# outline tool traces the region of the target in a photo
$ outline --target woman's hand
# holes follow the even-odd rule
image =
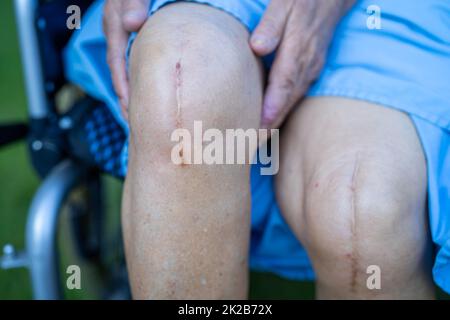
[[[265,93],[261,123],[262,128],[279,128],[294,105],[301,99],[308,89],[311,83],[319,74],[323,66],[327,50],[335,28],[340,19],[353,4],[355,0],[271,0],[269,5],[260,23],[251,36],[250,44],[254,52],[260,56],[268,55],[277,49],[276,56],[269,75],[267,88]]]
[[[119,98],[123,114],[127,116],[128,98],[129,91],[128,84],[128,80],[126,70],[126,52],[128,41],[128,37],[131,32],[137,32],[142,26],[147,19],[147,14],[150,3],[150,0],[107,0],[104,8],[103,23],[103,27],[107,42],[107,60],[111,71],[113,84],[115,91]]]

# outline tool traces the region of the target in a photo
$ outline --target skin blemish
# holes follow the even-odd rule
[[[171,280],[170,279],[168,283],[169,297],[175,297],[175,293],[176,285],[175,281]]]
[[[183,167],[187,165],[185,160],[184,157],[184,153],[183,149],[180,149],[179,152],[179,156],[181,160],[181,164],[180,162],[179,166]]]

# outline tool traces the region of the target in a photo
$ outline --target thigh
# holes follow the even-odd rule
[[[308,251],[319,279],[330,272],[329,266],[348,271],[336,276],[349,280],[335,279],[326,281],[347,281],[350,287],[356,286],[367,266],[372,263],[381,265],[396,278],[396,267],[417,271],[419,266],[423,267],[429,241],[426,214],[426,190],[427,184],[426,163],[420,142],[410,118],[402,112],[361,101],[332,97],[307,99],[291,115],[281,132],[280,171],[276,178],[277,200],[286,219]]]

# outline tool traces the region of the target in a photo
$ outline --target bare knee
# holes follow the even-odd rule
[[[318,275],[318,281],[326,286],[338,288],[343,292],[357,293],[362,292],[368,293],[366,282],[371,266],[379,267],[383,276],[383,290],[389,290],[423,270],[427,246],[427,227],[425,213],[425,192],[424,187],[417,188],[404,185],[405,181],[400,173],[392,172],[390,168],[382,170],[362,153],[354,152],[333,162],[333,165],[327,164],[311,176],[310,182],[305,188],[305,210],[302,221],[302,240],[310,253]],[[374,290],[370,294],[377,294],[385,292]],[[418,185],[424,185],[422,180]]]
[[[216,128],[220,130],[228,128],[256,128],[259,123],[260,108],[262,96],[262,79],[260,63],[251,53],[247,43],[247,34],[244,28],[233,18],[224,13],[203,5],[193,4],[179,4],[168,6],[150,18],[139,34],[132,48],[130,70],[130,81],[131,91],[129,117],[131,132],[131,145],[138,146],[138,150],[159,150],[161,155],[167,156],[171,145],[170,136],[174,129],[181,128],[193,130],[194,121],[202,121],[203,128]],[[196,15],[189,14],[191,10],[195,10]]]

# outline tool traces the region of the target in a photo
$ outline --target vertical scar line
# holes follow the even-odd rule
[[[182,83],[181,72],[181,63],[179,60],[176,64],[175,69],[175,79],[176,91],[177,111],[177,124],[179,125],[181,122],[181,87]]]
[[[177,128],[181,128],[182,121],[181,120],[181,88],[182,82],[181,71],[181,62],[179,59],[175,66],[175,91],[177,107],[176,122],[176,126]],[[183,167],[184,163],[184,152],[183,147],[179,150],[179,155],[182,160],[181,166],[182,165]]]
[[[355,164],[352,175],[351,180],[351,184],[350,188],[351,190],[351,241],[352,251],[350,255],[351,265],[351,291],[355,294],[357,285],[358,271],[359,266],[358,259],[357,236],[357,218],[355,193],[356,189],[356,182],[357,176],[359,172],[359,164],[360,166],[359,158],[359,154],[357,154]]]

